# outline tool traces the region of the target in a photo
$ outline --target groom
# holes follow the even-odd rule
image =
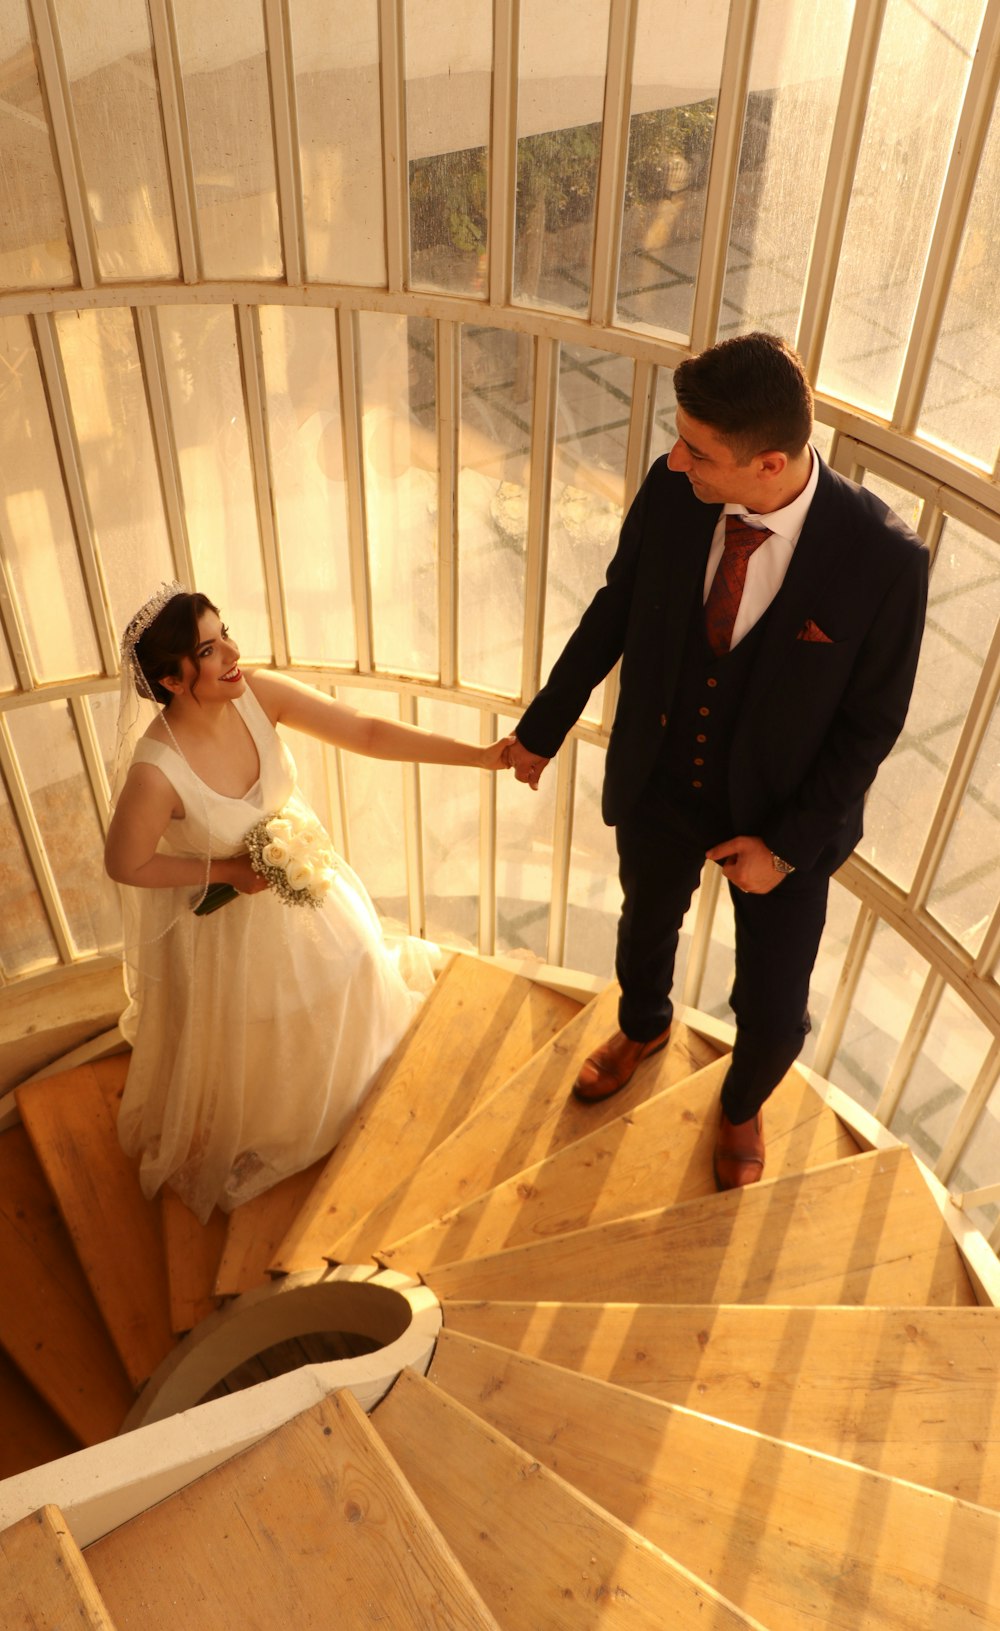
[[[926,605],[928,558],[920,541],[876,496],[830,471],[810,445],[813,395],[799,358],[780,338],[758,332],[729,339],[682,363],[675,372],[677,439],[668,456],[654,463],[625,520],[606,579],[518,727],[509,755],[518,779],[534,787],[596,686],[621,657],[620,697],[606,758],[602,814],[615,827],[623,898],[616,951],[620,1028],[585,1061],[573,1089],[578,1099],[600,1101],[624,1088],[639,1063],[666,1045],[672,1017],[671,988],[679,930],[706,859],[724,869],[735,908],[734,1049],[722,1093],[713,1171],[720,1190],[759,1181],[765,1157],[761,1107],[799,1053],[809,1026],[808,987],[825,918],[829,879],[861,837],[864,795],[902,728],[912,690]]]

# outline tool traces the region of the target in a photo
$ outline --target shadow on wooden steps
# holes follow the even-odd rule
[[[913,1308],[672,1305],[452,1302],[444,1309],[446,1330],[533,1357],[916,1483],[1000,1511],[1000,1324],[995,1309],[983,1307]]]
[[[0,1563],[5,1584],[4,1624],[8,1631],[51,1631],[71,1626],[80,1631],[117,1631],[87,1566],[58,1508],[48,1505],[0,1534]]]
[[[529,1358],[444,1333],[428,1379],[527,1453],[768,1626],[769,1631],[796,1631],[814,1623],[834,1631],[880,1631],[899,1625],[918,1631],[970,1631],[1000,1623],[1000,1514],[674,1406]]]

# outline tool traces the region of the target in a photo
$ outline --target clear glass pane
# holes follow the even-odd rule
[[[485,299],[486,291],[488,174],[487,161],[491,111],[492,0],[469,0],[449,12],[447,28],[441,28],[440,0],[405,0],[406,100],[411,246],[411,283],[414,288],[443,289]]]
[[[503,694],[517,695],[520,690],[524,608],[525,554],[528,516],[534,345],[530,337],[503,330],[478,328],[462,330],[461,370],[462,388],[458,532],[459,588],[459,669],[461,681]]]
[[[53,701],[11,711],[8,720],[14,747],[77,952],[94,953],[116,946],[120,939],[118,908],[114,892],[107,884],[103,868],[103,839],[89,782],[85,771],[67,702]]]
[[[366,513],[376,667],[435,676],[438,671],[437,598],[437,540],[438,510],[434,328],[430,320],[362,313],[360,320],[363,391],[363,429]]]
[[[810,984],[809,1009],[812,1028],[806,1039],[800,1058],[804,1064],[812,1064],[817,1038],[838,988],[843,963],[860,910],[857,898],[835,880],[831,880],[826,922]]]
[[[906,889],[912,879],[1000,612],[1000,550],[953,518],[947,519],[932,565],[928,611],[913,697],[904,729],[889,759],[882,766],[867,800],[864,837],[858,850],[892,880]]]
[[[1000,1087],[996,1087],[976,1124],[948,1185],[953,1191],[964,1192],[994,1184],[1000,1171]],[[1000,1215],[1000,1203],[990,1202],[969,1210],[969,1215],[974,1225],[988,1235],[994,1228]],[[992,1244],[1000,1245],[995,1235]]]
[[[946,987],[922,1048],[890,1124],[891,1131],[910,1146],[916,1154],[933,1167],[969,1091],[979,1073],[993,1039],[987,1027],[972,1014],[967,1005],[950,987]]]
[[[201,0],[172,0],[182,75],[197,206],[203,271],[207,277],[276,277],[283,271],[276,192],[275,164],[262,5],[259,0],[216,0],[209,10]]]
[[[95,531],[110,596],[116,630],[120,632],[157,583],[173,579],[175,570],[164,516],[159,472],[152,437],[134,327],[129,310],[110,308],[59,315],[55,320]]]
[[[409,915],[406,872],[403,773],[399,764],[347,753],[342,756],[348,820],[349,862],[362,879],[388,929],[408,932]],[[400,716],[397,695],[352,686],[337,693],[343,701],[369,715],[398,721]]]
[[[19,317],[0,318],[0,437],[6,455],[0,462],[0,537],[20,606],[32,664],[40,680],[66,679],[99,672],[101,665],[85,594],[58,454],[52,438],[45,393],[27,320]]]
[[[853,0],[827,0],[821,5],[803,5],[796,0],[763,0],[758,13],[728,255],[720,329],[723,334],[764,329],[794,340],[816,218],[829,156],[829,149],[853,11]]]
[[[916,8],[906,0],[888,0],[819,376],[821,390],[888,416],[897,390],[936,211],[983,12],[983,0],[935,0]]]
[[[378,286],[386,282],[378,12],[377,0],[288,0],[293,44],[307,260],[311,280]]]
[[[982,746],[928,898],[928,910],[973,956],[977,954],[1000,895],[1000,849],[997,844],[997,832],[1000,819],[1000,714],[994,714]]]
[[[423,765],[419,771],[421,793],[426,936],[433,941],[472,950],[477,949],[479,900],[481,889],[479,859],[479,818],[483,779],[480,772],[462,767]],[[478,746],[480,739],[480,715],[476,709],[420,700],[417,721],[423,727]]]
[[[59,956],[9,802],[4,781],[0,775],[0,897],[3,901],[3,910],[0,914],[0,966],[6,978],[12,979],[58,964]]]
[[[978,172],[977,181],[925,395],[920,424],[920,433],[991,469],[1000,453],[1000,291],[996,276],[994,247],[1000,239],[1000,108],[995,113]]]
[[[926,979],[929,966],[889,925],[882,923],[874,933],[841,1042],[829,1078],[869,1110],[874,1109],[884,1087],[900,1043],[910,1023]]]
[[[556,780],[556,768],[553,764],[543,773],[536,793],[516,781],[512,773],[497,776],[496,953],[547,960]],[[514,729],[515,719],[499,719],[499,732],[505,734]]]
[[[169,397],[184,496],[188,532],[198,587],[218,604],[239,643],[244,660],[270,660],[271,652],[256,507],[247,436],[240,366],[233,309],[228,306],[161,307],[159,317]]]
[[[513,291],[516,301],[574,311],[588,309],[591,288],[593,231],[600,152],[607,55],[609,0],[550,0],[545,6],[520,7],[516,209]]]
[[[0,632],[0,692],[7,692],[17,689],[17,679],[5,636]]]
[[[275,514],[292,662],[356,664],[356,654],[348,533],[347,491],[344,469],[335,313],[328,311],[262,306],[259,311],[267,391],[267,409]]]
[[[582,741],[577,744],[577,768],[572,845],[570,863],[565,963],[570,967],[610,980],[614,975],[616,932],[621,902],[615,832],[602,821],[601,804],[605,756],[603,749]]]
[[[668,454],[676,439],[676,428],[675,417],[676,403],[673,386],[673,370],[666,366],[659,366],[657,373],[656,393],[650,450],[650,465],[661,455]]]
[[[279,727],[279,733],[291,753],[296,766],[298,785],[338,850],[342,852],[343,836],[337,785],[336,751],[305,732]],[[343,700],[353,706],[350,693]],[[321,685],[316,688],[326,692],[326,687]]]
[[[0,10],[0,80],[4,88],[0,106],[0,287],[11,288],[70,284],[75,276],[68,244],[63,205],[26,7],[22,0],[9,0]]]
[[[617,545],[623,511],[624,473],[634,369],[631,360],[580,347],[563,346],[560,354],[558,414],[549,524],[549,543],[542,670],[546,675],[602,582]],[[600,721],[603,699],[603,684],[595,689],[583,714],[584,719]]]
[[[92,9],[63,4],[59,8],[60,32],[97,250],[100,275],[106,279],[177,276],[178,268],[171,198],[146,0],[116,0],[113,27],[96,28]]]
[[[706,189],[724,42],[729,10],[728,0],[641,0],[638,13],[618,297],[618,317],[632,326],[685,335],[689,332],[695,278],[700,254]]]

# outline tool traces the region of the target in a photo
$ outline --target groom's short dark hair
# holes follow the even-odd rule
[[[675,400],[687,415],[709,426],[724,440],[740,463],[746,463],[758,453],[776,450],[795,457],[810,440],[813,418],[813,393],[801,359],[781,338],[764,331],[730,338],[681,363],[674,373]]]

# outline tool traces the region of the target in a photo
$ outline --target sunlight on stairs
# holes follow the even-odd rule
[[[367,1416],[349,1390],[335,1391],[230,1459],[79,1550],[68,1513],[44,1497],[0,1533],[5,1631],[64,1626],[232,1631],[291,1627],[655,1631],[662,1627],[958,1631],[1000,1626],[1000,1312],[980,1305],[958,1248],[912,1155],[902,1147],[867,1151],[795,1070],[766,1107],[766,1181],[741,1194],[715,1194],[710,1159],[725,1061],[717,1047],[683,1026],[615,1100],[585,1108],[567,1095],[582,1056],[616,1023],[613,989],[584,1005],[463,955],[451,963],[331,1158],[203,1229],[174,1197],[147,1205],[113,1126],[128,1060],[120,1055],[20,1089],[21,1124],[0,1136],[0,1476],[14,1492],[21,1474],[113,1437],[145,1384],[199,1340],[201,1321],[276,1277],[373,1262],[425,1282],[439,1300],[443,1327],[426,1375],[407,1369]]]

